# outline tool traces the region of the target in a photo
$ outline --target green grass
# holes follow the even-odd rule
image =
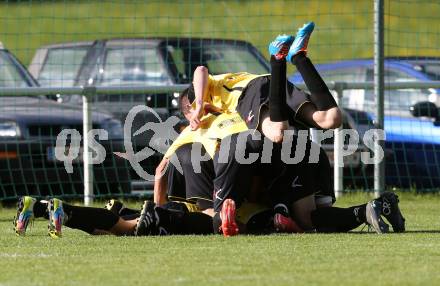
[[[295,33],[296,29],[306,21],[311,20],[316,22],[317,28],[311,40],[309,51],[311,56],[316,62],[373,56],[373,1],[369,0],[349,1],[345,0],[324,1],[320,0],[271,1],[267,0],[249,1],[219,1],[215,0],[197,1],[152,0],[148,1],[85,1],[0,1],[0,40],[25,63],[29,63],[35,51],[39,46],[52,43],[115,37],[174,36],[189,36],[231,38],[248,40],[255,44],[266,56],[268,42],[279,33]],[[405,1],[391,0],[385,2],[385,51],[387,55],[417,55],[421,56],[438,55],[438,16],[440,12],[440,2],[431,0]]]
[[[10,219],[13,215],[13,209],[0,210],[0,285],[281,285],[440,285],[440,223],[439,216],[440,195],[417,196],[413,194],[401,194],[401,208],[407,219],[408,233],[402,234],[377,235],[368,233],[243,236],[228,238],[218,236],[130,237],[90,236],[79,231],[65,229],[63,239],[53,240],[46,235],[46,222],[37,220],[27,237],[14,237]],[[340,199],[338,206],[357,204],[370,199],[367,194],[353,194]]]

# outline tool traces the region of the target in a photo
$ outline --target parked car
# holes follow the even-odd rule
[[[44,85],[53,86],[125,86],[144,85],[159,86],[177,84],[189,84],[192,79],[192,73],[197,65],[206,65],[212,73],[220,73],[244,71],[256,73],[268,73],[269,65],[267,61],[253,45],[245,41],[218,39],[180,38],[136,38],[134,39],[114,39],[60,44],[41,47],[37,51],[29,67],[30,72]],[[95,97],[94,106],[101,110],[109,112],[124,122],[128,112],[134,105],[146,105],[154,108],[162,121],[172,115],[177,114],[177,101],[173,93],[158,94],[126,95],[100,95]],[[148,112],[137,114],[132,127],[132,134],[147,122],[158,122],[158,118]],[[132,137],[135,151],[140,150],[148,145],[153,134],[151,130]],[[81,96],[67,96],[59,95],[58,101],[71,104],[82,104]],[[154,171],[154,166],[157,162],[157,158],[151,158],[142,162],[143,167],[149,171]]]
[[[408,63],[412,66],[414,70],[419,71],[425,74],[432,80],[440,80],[440,57],[426,57],[414,56],[410,56],[408,57],[391,57],[388,59],[392,60],[396,60]]]
[[[29,67],[31,73],[43,86],[71,86],[86,85],[106,86],[157,85],[183,84],[191,82],[193,69],[198,65],[206,65],[212,73],[218,74],[227,72],[244,71],[256,73],[265,73],[269,72],[269,66],[265,58],[249,42],[234,40],[186,38],[136,38],[134,39],[121,39],[99,40],[92,42],[77,42],[43,46],[37,50]],[[169,101],[172,97],[162,95],[130,95],[119,97],[102,96],[96,100],[100,102],[101,108],[111,111],[123,119],[126,111],[136,104],[144,104],[158,108],[166,107],[171,108],[176,107]],[[61,101],[78,102],[80,97],[70,96],[63,96]]]
[[[386,176],[385,181],[388,186],[405,187],[436,188],[440,187],[440,128],[436,117],[440,103],[439,92],[435,89],[401,89],[385,91],[385,124],[386,140],[385,145],[387,153],[392,155],[386,161]],[[373,81],[373,62],[370,58],[360,60],[351,60],[315,65],[325,81],[335,81],[358,82]],[[429,75],[414,67],[414,62],[391,58],[385,60],[385,82],[412,81],[425,81],[432,80]],[[376,106],[372,90],[346,90],[342,102],[343,107],[368,112],[370,118],[374,120]],[[302,82],[301,76],[297,73],[289,77],[289,80],[295,83]]]
[[[270,65],[264,56],[249,42],[236,40],[188,38],[139,38],[135,39],[121,39],[99,40],[93,42],[77,42],[45,46],[38,49],[29,67],[30,72],[44,84],[51,86],[95,85],[100,86],[189,84],[192,79],[192,73],[198,65],[207,66],[211,74],[246,71],[252,73],[262,74],[270,72]],[[144,95],[98,96],[96,102],[100,109],[108,110],[123,121],[130,107],[140,104],[154,107],[162,119],[174,114],[177,103],[172,94],[149,94]],[[348,167],[352,168],[347,180],[348,184],[354,186],[359,180],[368,168],[360,163],[360,151],[346,159]],[[150,114],[145,114],[137,117],[133,127],[133,131],[137,130],[146,122],[158,120]],[[133,141],[140,149],[147,145],[151,134],[145,133],[135,137]],[[59,100],[64,102],[81,104],[81,98],[77,96],[60,96]],[[323,147],[333,159],[333,142],[327,141]],[[353,128],[362,127],[353,125],[351,115],[347,112],[344,117],[344,122]],[[155,163],[149,162],[144,162],[146,168],[151,168]]]
[[[91,41],[86,41],[84,42],[78,42],[58,44],[40,47],[36,52],[28,68],[33,77],[37,79],[41,86],[60,87],[70,87],[74,86],[75,80],[82,63],[88,51],[94,43]]]
[[[370,153],[371,151],[364,145],[363,138],[365,132],[373,126],[371,119],[366,112],[345,108],[342,113],[343,117],[342,128],[346,130],[350,129],[358,131],[360,143],[356,146],[349,146],[350,142],[348,136],[344,137],[343,148],[346,149],[352,149],[357,150],[352,154],[344,157],[343,180],[344,188],[349,189],[358,189],[362,188],[373,189],[373,176],[374,166],[370,164],[364,164],[361,159],[361,152]],[[334,164],[334,135],[333,137],[322,140],[322,147],[326,152],[330,161],[332,168]]]
[[[63,163],[55,158],[56,137],[64,128],[75,129],[82,133],[82,109],[76,105],[57,102],[42,96],[0,96],[0,199],[11,199],[21,195],[48,196],[46,195],[67,196],[84,194],[83,177],[81,155],[73,163],[73,173],[68,173],[65,169]],[[121,122],[110,115],[102,112],[92,112],[93,128],[101,128],[107,130],[109,135],[109,140],[103,140],[99,142],[107,151],[107,157],[102,164],[94,165],[95,183],[95,192],[101,194],[122,193],[130,191],[128,168],[127,164],[124,160],[116,158],[110,152],[123,150]],[[34,87],[39,85],[26,69],[8,50],[0,48],[0,88]]]

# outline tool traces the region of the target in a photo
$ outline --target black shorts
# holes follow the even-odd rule
[[[282,159],[287,155],[291,158],[295,155],[298,140],[298,136],[292,136],[292,141],[290,155],[283,148],[283,143],[274,143],[269,162],[262,160],[262,154],[264,151],[262,143],[264,139],[252,140],[250,136],[246,137],[248,139],[245,145],[237,145],[239,134],[234,134],[230,136],[230,147],[227,154],[227,160],[219,160],[219,155],[222,151],[222,147],[214,158],[214,168],[216,176],[214,182],[215,197],[214,198],[214,210],[219,211],[225,199],[232,198],[236,203],[238,208],[248,195],[252,186],[253,176],[261,175],[264,183],[264,190],[263,201],[258,201],[271,208],[280,202],[289,205],[298,200],[314,194],[318,192],[317,178],[320,176],[317,170],[318,164],[309,163],[309,155],[312,142],[307,139],[304,143],[305,152],[304,157],[301,161],[295,164],[290,164],[286,158]],[[256,153],[259,159],[251,164],[241,164],[235,160],[234,155],[238,153],[247,158],[249,152]]]
[[[212,159],[200,162],[200,172],[195,172],[191,158],[191,149],[193,145],[202,143],[184,144],[176,150],[176,154],[182,168],[183,174],[179,172],[173,164],[170,164],[168,168],[168,197],[173,200],[184,200],[195,203],[202,209],[211,208],[213,199],[213,191],[214,169]],[[203,157],[206,153],[205,149],[201,145],[202,155]]]
[[[251,81],[244,90],[238,102],[237,111],[245,121],[249,129],[256,129],[259,123],[261,107],[268,104],[270,92],[270,76],[265,76],[263,77],[259,77]],[[310,95],[300,89],[288,81],[286,84],[286,102],[288,106],[289,122],[292,126],[300,125],[302,128],[304,124],[296,119],[296,114],[302,105],[308,102],[311,102]]]
[[[295,164],[288,164],[281,159],[282,144],[274,144],[272,155],[271,163],[261,163],[261,167],[263,171],[266,188],[267,196],[273,200],[273,205],[277,202],[285,202],[289,204],[308,196],[313,195],[319,191],[319,188],[317,183],[319,175],[317,171],[318,164],[308,163],[308,156],[311,142],[307,140],[306,147],[306,151],[303,160]],[[297,137],[293,137],[291,156],[290,157],[294,156],[296,147]]]
[[[259,139],[253,140],[248,131],[245,132],[233,134],[222,139],[219,150],[214,154],[213,162],[215,175],[214,184],[214,209],[217,213],[221,210],[223,202],[227,199],[233,199],[237,207],[239,207],[249,193],[252,185],[253,175],[253,171],[258,161],[248,164],[237,161],[236,155],[240,155],[244,158],[248,158],[250,152],[255,153],[259,153],[263,145],[263,139]],[[242,143],[238,140],[245,139]],[[244,138],[241,135],[248,135]]]
[[[286,166],[281,160],[277,163],[279,166],[272,164],[268,166],[263,165],[261,169],[263,174],[270,174],[264,179],[274,185],[273,178],[277,178],[280,172],[287,168],[291,174],[279,179],[287,181],[283,183],[288,187],[286,182],[293,178],[293,174],[298,174],[297,180],[303,181],[305,188],[300,187],[296,187],[296,190],[291,190],[293,194],[290,199],[295,201],[315,193],[317,200],[327,200],[331,198],[332,202],[335,203],[335,197],[331,175],[331,169],[330,164],[324,150],[321,147],[321,150],[318,164],[306,164],[304,161],[296,166]],[[268,104],[270,92],[270,76],[265,76],[257,78],[249,83],[239,100],[237,109],[242,118],[246,121],[249,129],[256,129],[259,122],[261,107]],[[306,129],[314,127],[302,122],[296,118],[297,111],[306,103],[311,102],[310,95],[289,82],[286,82],[286,102],[288,106],[289,120],[289,124],[297,129]],[[306,153],[306,158],[308,158],[310,148],[309,141]],[[292,148],[296,145],[293,141]],[[272,158],[280,155],[273,155]],[[279,180],[276,184],[280,184]]]

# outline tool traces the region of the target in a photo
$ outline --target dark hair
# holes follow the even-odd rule
[[[184,98],[187,98],[189,101],[189,103],[192,103],[195,99],[194,87],[192,83],[191,83],[189,87],[182,91],[179,97],[179,108],[182,113],[186,113],[184,111],[183,103],[182,102]]]

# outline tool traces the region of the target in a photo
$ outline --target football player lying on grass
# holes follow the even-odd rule
[[[212,217],[200,212],[190,212],[185,204],[178,202],[171,202],[161,207],[156,206],[152,201],[144,201],[141,211],[126,208],[118,201],[112,200],[103,208],[76,206],[67,203],[55,198],[48,201],[40,200],[29,196],[25,196],[19,199],[16,217],[14,221],[14,231],[19,236],[24,236],[30,221],[36,218],[45,218],[49,220],[48,228],[50,236],[54,238],[61,237],[63,225],[73,229],[78,229],[93,235],[111,234],[116,235],[135,235],[139,236],[150,235],[181,234],[213,234],[212,223]],[[248,203],[241,209],[243,224],[247,224],[247,230],[251,233],[269,233],[273,231],[271,216],[271,211]]]
[[[192,212],[193,208],[188,208],[188,203],[170,202],[160,207],[149,201],[145,201],[140,212],[126,207],[120,202],[111,199],[105,208],[74,206],[55,198],[48,201],[38,200],[28,196],[20,198],[14,223],[14,228],[17,235],[24,236],[31,220],[35,218],[45,218],[49,220],[49,235],[54,238],[62,237],[62,225],[74,229],[78,229],[94,235],[110,234],[117,235],[135,235],[139,236],[152,235],[181,234],[215,234],[212,225],[212,217],[200,212]],[[331,217],[316,228],[316,232],[345,232],[353,229],[364,223],[375,228],[380,228],[388,231],[388,226],[382,219],[381,214],[389,221],[393,228],[394,232],[403,232],[405,228],[405,221],[398,206],[398,198],[396,194],[390,192],[386,192],[378,198],[371,201],[366,204],[349,208],[336,208],[339,212],[341,218],[350,218],[339,221],[331,221]],[[238,209],[237,220],[242,228],[240,233],[257,234],[266,234],[276,232],[273,221],[274,214],[272,209],[250,203],[244,203],[242,207]],[[292,232],[303,232],[296,225]],[[222,216],[227,215],[227,211],[222,209]],[[324,212],[330,207],[323,207]],[[378,209],[380,213],[376,213]]]

